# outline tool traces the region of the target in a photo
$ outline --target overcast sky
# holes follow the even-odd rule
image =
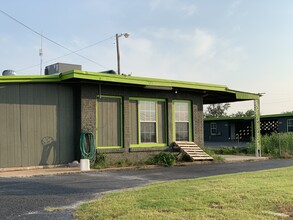
[[[83,70],[90,71],[117,70],[115,37],[116,33],[130,33],[130,38],[119,38],[121,57],[121,72],[132,75],[199,82],[227,85],[231,89],[257,93],[265,93],[261,100],[261,114],[273,114],[293,110],[293,0],[287,0],[220,0],[106,0],[28,0],[24,1],[14,0],[0,0],[0,9],[32,29],[28,29],[0,12],[0,71],[7,69],[14,69],[18,75],[40,75],[40,65],[39,49],[41,45],[41,37],[34,32],[43,33],[43,66],[59,62],[81,64]],[[253,102],[243,102],[231,107],[230,112],[245,111],[253,108]],[[84,48],[90,45],[94,45],[77,52],[88,59],[70,53],[66,48],[74,51]],[[48,38],[64,47],[57,45],[44,38]]]

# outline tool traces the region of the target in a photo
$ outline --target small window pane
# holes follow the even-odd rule
[[[210,126],[211,131],[211,135],[216,135],[217,133],[217,124],[215,123],[211,123]]]
[[[189,139],[189,124],[185,122],[176,122],[176,140],[179,141],[188,141]]]
[[[156,102],[154,101],[139,101],[140,113],[140,128],[141,142],[144,143],[156,143]]]
[[[156,105],[154,101],[141,101],[139,102],[140,106],[140,121],[145,122],[155,122],[156,120]]]
[[[155,143],[156,141],[156,123],[145,122],[141,122],[141,142],[144,143]]]
[[[188,105],[189,107],[188,103],[182,102],[183,103],[179,102],[178,102],[176,103],[175,104],[175,121],[180,122],[178,121],[187,122],[189,121],[189,110]]]
[[[190,107],[189,102],[176,102],[174,103],[175,125],[175,129],[176,141],[189,141],[189,137],[190,119]]]

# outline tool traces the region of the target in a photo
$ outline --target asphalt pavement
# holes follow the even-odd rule
[[[42,176],[15,178],[0,178],[0,219],[7,219],[73,219],[74,209],[82,203],[98,197],[103,193],[124,189],[138,187],[154,182],[197,178],[218,175],[261,170],[293,166],[293,159],[289,160],[267,160],[243,162],[227,163],[194,164],[187,166],[177,166],[169,168],[163,167],[148,169],[130,169],[99,171]]]

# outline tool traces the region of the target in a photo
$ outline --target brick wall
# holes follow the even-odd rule
[[[192,100],[193,124],[193,139],[199,146],[203,146],[203,113],[202,98],[200,93],[182,91],[178,90],[175,92],[174,90],[168,91],[164,91],[147,89],[138,86],[136,87],[124,85],[96,84],[83,84],[81,87],[81,130],[93,132],[96,136],[96,100],[100,95],[121,96],[123,101],[123,149],[98,149],[98,152],[105,153],[110,160],[117,161],[125,159],[132,161],[145,160],[151,155],[155,154],[167,148],[149,148],[131,149],[130,144],[129,108],[129,97],[142,97],[166,99],[167,105],[168,134],[167,135],[168,145],[170,145],[174,139],[173,137],[172,108],[172,100]]]

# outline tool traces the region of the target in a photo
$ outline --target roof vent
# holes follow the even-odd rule
[[[16,75],[16,72],[13,70],[5,70],[2,72],[2,76],[7,76]]]

